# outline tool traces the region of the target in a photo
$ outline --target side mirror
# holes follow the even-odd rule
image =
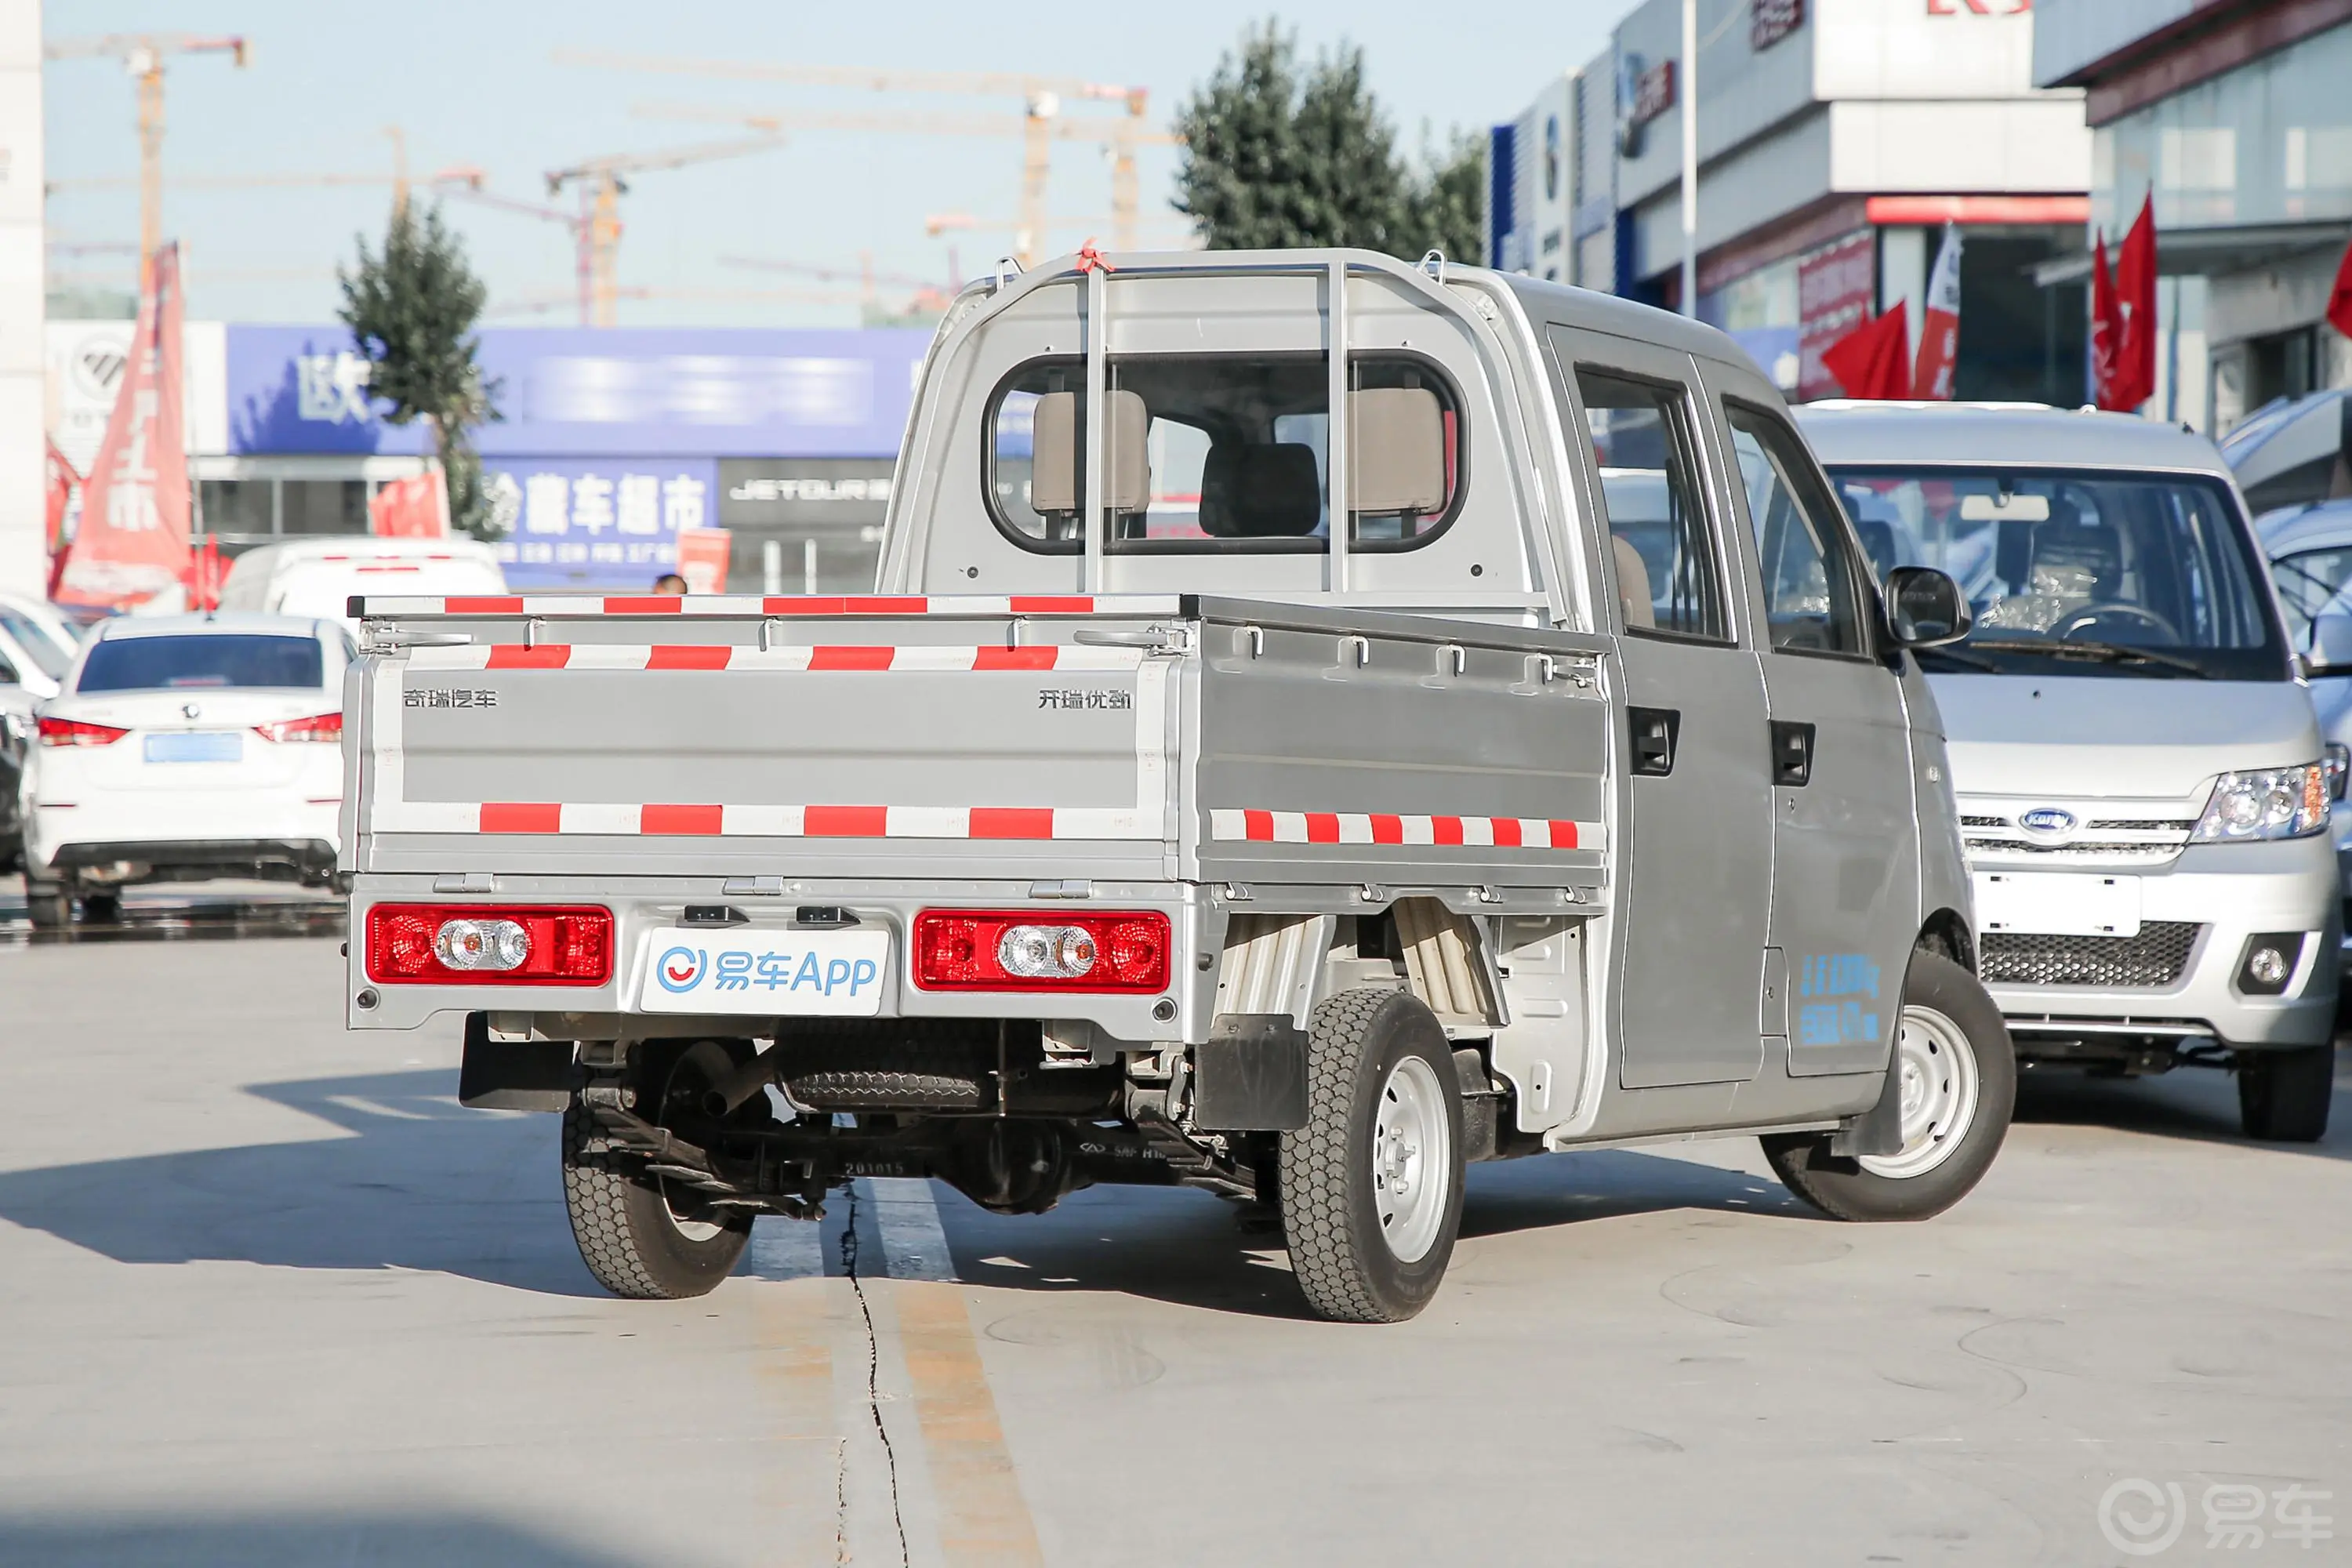
[[[2352,672],[2352,614],[2332,607],[2315,617],[2310,626],[2307,647],[2300,661],[2307,675],[2325,675]]]
[[[1896,566],[1887,574],[1884,597],[1890,628],[1897,643],[1907,647],[1931,647],[1958,641],[1967,636],[1974,623],[1971,610],[1957,582],[1941,570],[1921,566]]]

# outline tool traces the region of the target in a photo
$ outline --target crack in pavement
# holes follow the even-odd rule
[[[856,1182],[846,1184],[847,1211],[840,1245],[840,1260],[859,1308],[867,1342],[868,1359],[866,1395],[870,1417],[885,1458],[892,1520],[898,1542],[900,1568],[908,1568],[909,1551],[900,1500],[895,1453],[885,1424],[878,1395],[878,1342],[869,1302],[857,1267],[860,1247],[857,1229],[858,1200]],[[846,1445],[845,1441],[837,1497],[837,1561],[847,1563]]]

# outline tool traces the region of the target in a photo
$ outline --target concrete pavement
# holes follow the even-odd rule
[[[1339,1328],[1306,1320],[1281,1255],[1202,1194],[1096,1188],[1042,1218],[998,1218],[924,1183],[862,1183],[818,1227],[763,1219],[740,1275],[705,1300],[649,1305],[604,1299],[578,1262],[561,1207],[553,1119],[458,1109],[456,1020],[413,1036],[344,1034],[332,940],[0,946],[0,1563],[2031,1563],[2352,1562],[2351,1103],[2317,1150],[2244,1144],[2225,1077],[2030,1085],[2022,1122],[1982,1190],[1952,1214],[1919,1226],[1838,1226],[1796,1208],[1745,1140],[1656,1152],[1600,1152],[1475,1168],[1450,1282],[1423,1319],[1397,1328]],[[2252,1488],[2265,1511],[2260,1548],[2208,1545],[2214,1485]],[[2276,1536],[2282,1521],[2320,1517],[2335,1533],[2306,1545]],[[2183,1531],[2152,1557],[2122,1550],[2162,1538],[2177,1487]]]

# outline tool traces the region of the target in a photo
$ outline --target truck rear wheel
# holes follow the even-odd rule
[[[1998,1008],[1973,974],[1940,954],[1916,951],[1906,972],[1895,1048],[1888,1070],[1898,1076],[1903,1147],[1888,1155],[1834,1156],[1828,1133],[1768,1135],[1760,1140],[1772,1169],[1793,1194],[1826,1215],[1852,1221],[1916,1220],[1932,1216],[1955,1204],[1974,1187],[1999,1152],[2013,1110],[2016,1079],[2015,1052]]]
[[[2325,1136],[2328,1122],[2336,1058],[2335,1047],[2331,1044],[2300,1048],[2239,1052],[2236,1061],[2242,1130],[2247,1137],[2272,1142],[2314,1142]]]
[[[1344,992],[1318,1005],[1310,1023],[1307,1125],[1281,1136],[1278,1187],[1282,1217],[1294,1271],[1312,1310],[1326,1320],[1362,1323],[1410,1320],[1430,1300],[1443,1278],[1460,1222],[1464,1184],[1463,1112],[1452,1050],[1438,1020],[1421,1001],[1403,992],[1365,989]]]
[[[691,1189],[632,1170],[616,1161],[576,1090],[563,1118],[562,1159],[567,1213],[583,1259],[598,1282],[619,1297],[646,1300],[672,1300],[706,1295],[731,1272],[749,1238],[753,1215],[747,1210],[713,1207],[698,1201]],[[655,1055],[638,1075],[640,1105],[651,1107],[666,1124],[669,1106],[693,1105],[728,1063],[727,1054],[710,1041],[666,1059]]]

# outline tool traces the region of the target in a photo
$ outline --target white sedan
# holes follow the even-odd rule
[[[342,784],[341,683],[354,649],[337,622],[247,615],[120,619],[104,624],[83,647],[58,695],[41,705],[23,784],[26,879],[32,921],[45,927],[68,923],[78,900],[85,918],[112,918],[124,885],[236,877],[327,884],[335,867]]]

